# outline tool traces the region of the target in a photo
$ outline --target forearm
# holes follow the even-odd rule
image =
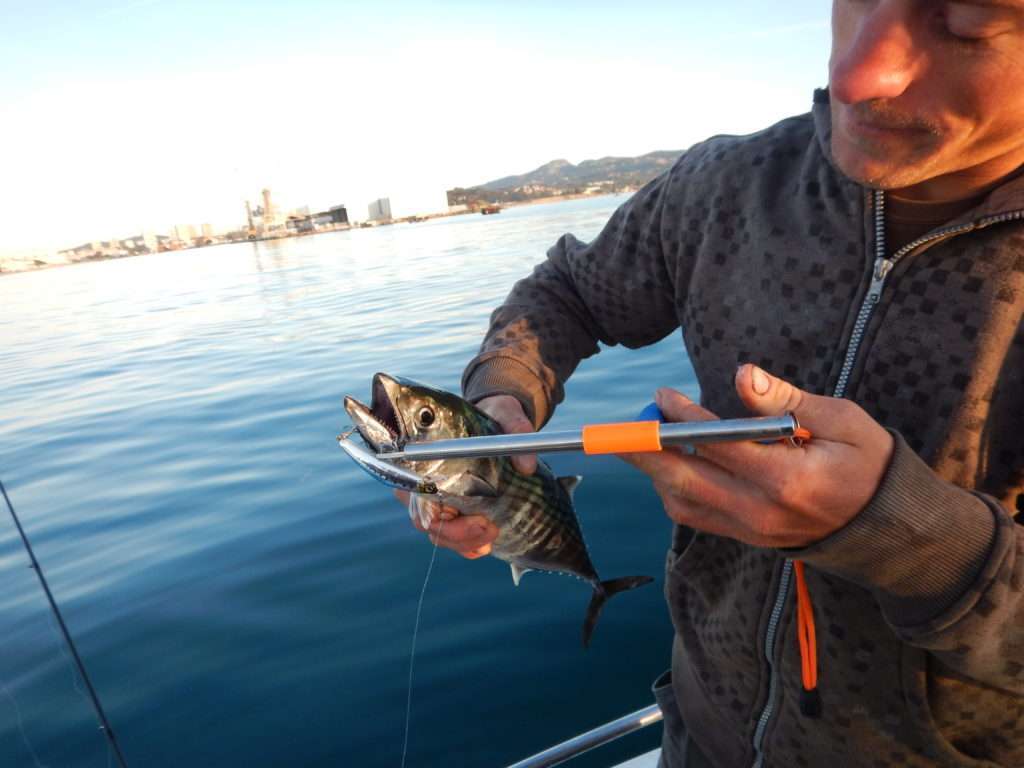
[[[474,401],[493,394],[510,394],[518,398],[537,428],[547,421],[554,406],[562,399],[564,383],[582,360],[599,351],[599,343],[637,347],[658,341],[678,325],[676,302],[678,243],[666,245],[662,230],[662,212],[672,187],[671,174],[665,174],[645,187],[616,211],[598,237],[588,245],[567,234],[548,251],[547,260],[536,267],[532,274],[516,284],[504,303],[494,313],[479,355],[467,367],[463,379],[464,396]]]
[[[974,679],[1024,696],[1024,608],[1024,530],[996,500],[974,494],[942,480],[898,436],[895,454],[877,493],[865,509],[846,526],[815,545],[788,555],[871,590],[891,627],[906,642],[934,653],[944,665]]]

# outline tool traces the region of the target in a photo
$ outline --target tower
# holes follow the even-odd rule
[[[265,229],[270,229],[276,227],[276,211],[273,206],[271,198],[271,191],[267,188],[262,189],[263,205],[263,223]]]

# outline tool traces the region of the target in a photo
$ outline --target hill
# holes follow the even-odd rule
[[[525,174],[509,176],[467,188],[460,187],[447,191],[449,205],[466,205],[472,208],[484,204],[496,204],[525,201],[539,198],[591,193],[608,193],[636,189],[666,170],[681,155],[682,151],[656,151],[637,157],[609,157],[583,161],[577,165],[563,159],[553,160]]]

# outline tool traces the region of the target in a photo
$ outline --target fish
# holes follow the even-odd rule
[[[340,438],[343,450],[377,480],[411,492],[410,514],[419,516],[424,526],[430,522],[427,501],[438,501],[467,515],[484,515],[499,531],[489,554],[510,564],[514,585],[530,570],[569,574],[590,584],[593,590],[582,625],[583,647],[588,647],[601,610],[610,597],[654,581],[650,576],[631,576],[601,581],[590,557],[575,510],[573,495],[582,478],[578,476],[556,477],[548,465],[539,460],[534,474],[528,476],[516,471],[508,457],[453,458],[421,461],[379,459],[377,453],[398,451],[411,443],[502,433],[500,426],[486,413],[456,394],[402,377],[377,372],[373,377],[370,407],[351,396],[345,396],[344,407],[369,451]]]

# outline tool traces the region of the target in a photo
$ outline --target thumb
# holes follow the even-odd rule
[[[477,406],[495,420],[505,433],[511,434],[535,432],[533,424],[527,416],[519,400],[513,396],[505,395],[497,395],[484,398],[478,402]],[[513,466],[522,474],[531,475],[537,470],[537,456],[533,454],[521,455],[511,457]]]
[[[759,416],[777,416],[792,412],[802,426],[822,436],[827,434],[841,439],[837,432],[842,426],[843,419],[837,419],[837,409],[845,403],[834,398],[810,394],[752,364],[745,364],[737,370],[735,382],[737,394],[751,412]]]

